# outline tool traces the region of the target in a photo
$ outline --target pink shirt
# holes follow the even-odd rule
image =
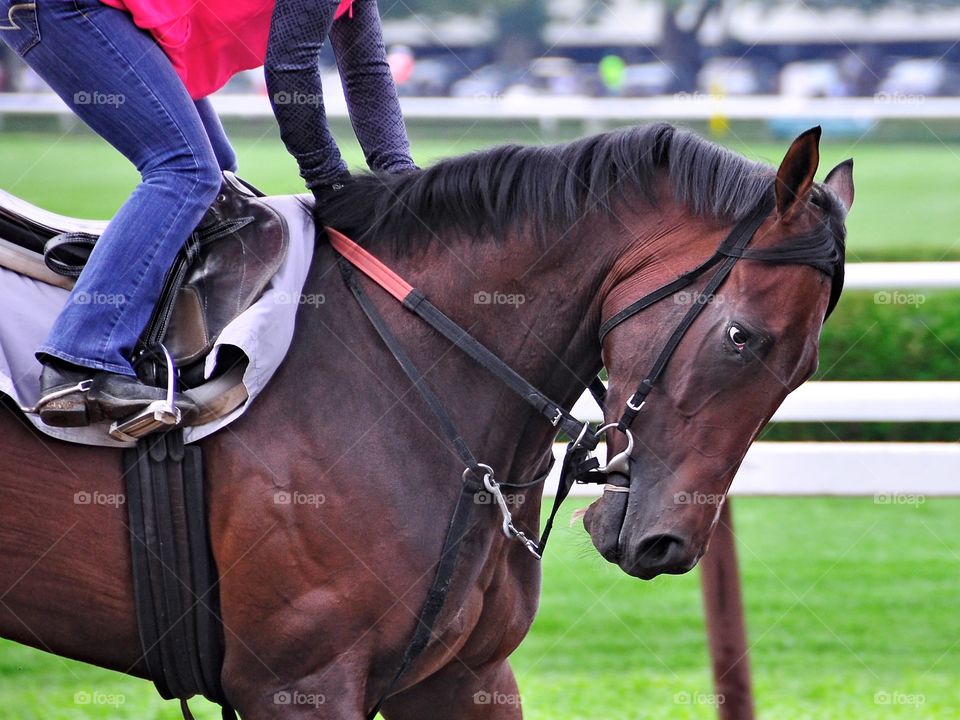
[[[128,12],[137,26],[151,33],[170,60],[193,100],[203,98],[220,88],[236,73],[262,65],[265,57],[271,17],[275,0],[151,0],[100,0],[103,4]],[[335,14],[336,19],[349,11],[353,0],[341,0]]]

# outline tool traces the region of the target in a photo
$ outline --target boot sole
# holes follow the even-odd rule
[[[79,399],[72,399],[68,396],[46,403],[39,411],[39,415],[44,424],[54,427],[70,428],[88,426],[91,422],[86,402],[82,395]]]

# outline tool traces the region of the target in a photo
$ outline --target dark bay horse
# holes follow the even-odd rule
[[[688,571],[704,553],[720,504],[678,502],[681,493],[723,497],[750,443],[787,394],[814,372],[822,323],[838,292],[843,258],[843,220],[853,200],[852,164],[844,162],[817,185],[819,128],[798,137],[777,169],[757,164],[670,126],[630,128],[550,148],[503,147],[439,163],[423,172],[392,178],[361,178],[324,212],[324,221],[360,241],[541,390],[570,407],[602,365],[609,369],[608,417],[613,421],[696,294],[679,294],[644,311],[597,341],[601,321],[708,258],[732,227],[773,185],[776,204],[750,242],[780,260],[741,260],[687,332],[634,427],[629,493],[607,493],[590,507],[583,522],[601,554],[637,578]],[[321,241],[307,280],[293,348],[271,385],[245,417],[204,442],[212,541],[221,584],[226,653],[222,684],[244,720],[316,718],[359,720],[375,705],[397,667],[430,584],[463,469],[418,396],[344,287],[330,247]],[[38,434],[8,405],[0,418],[0,636],[133,675],[145,675],[134,615],[125,509],[119,452],[59,443]],[[526,634],[536,613],[541,579],[536,558],[500,533],[497,508],[485,505],[468,537],[433,639],[382,710],[388,720],[521,718],[519,702],[484,703],[476,697],[517,698],[517,687],[507,659]],[[547,467],[556,429],[380,290],[368,284],[370,294],[482,462],[492,465],[501,481],[531,482]],[[534,537],[539,529],[541,487],[534,484],[513,507],[517,524]],[[823,247],[821,263],[792,262],[790,248]],[[613,450],[623,449],[624,435],[614,434]]]

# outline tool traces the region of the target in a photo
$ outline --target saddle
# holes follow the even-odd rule
[[[242,381],[247,359],[243,358],[218,363],[218,373],[207,381],[204,377],[204,361],[223,329],[258,299],[281,265],[288,249],[289,233],[285,217],[259,199],[263,195],[227,171],[218,198],[183,247],[165,281],[158,306],[139,343],[145,358],[155,357],[158,346],[169,351],[181,386],[187,389],[203,411],[191,424],[203,424],[231,412],[248,399]],[[107,223],[73,218],[46,211],[0,190],[0,265],[28,277],[63,289],[71,289]],[[145,362],[134,365],[144,381],[164,386],[168,383],[165,363]],[[255,246],[236,237],[234,232],[253,223],[258,228]]]

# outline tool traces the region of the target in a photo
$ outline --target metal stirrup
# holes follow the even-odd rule
[[[108,433],[115,439],[122,441],[134,441],[158,430],[167,429],[178,426],[182,419],[181,411],[176,405],[176,385],[177,371],[172,356],[164,345],[160,344],[165,358],[167,374],[167,391],[166,398],[154,401],[141,411],[128,419],[113,422]]]

